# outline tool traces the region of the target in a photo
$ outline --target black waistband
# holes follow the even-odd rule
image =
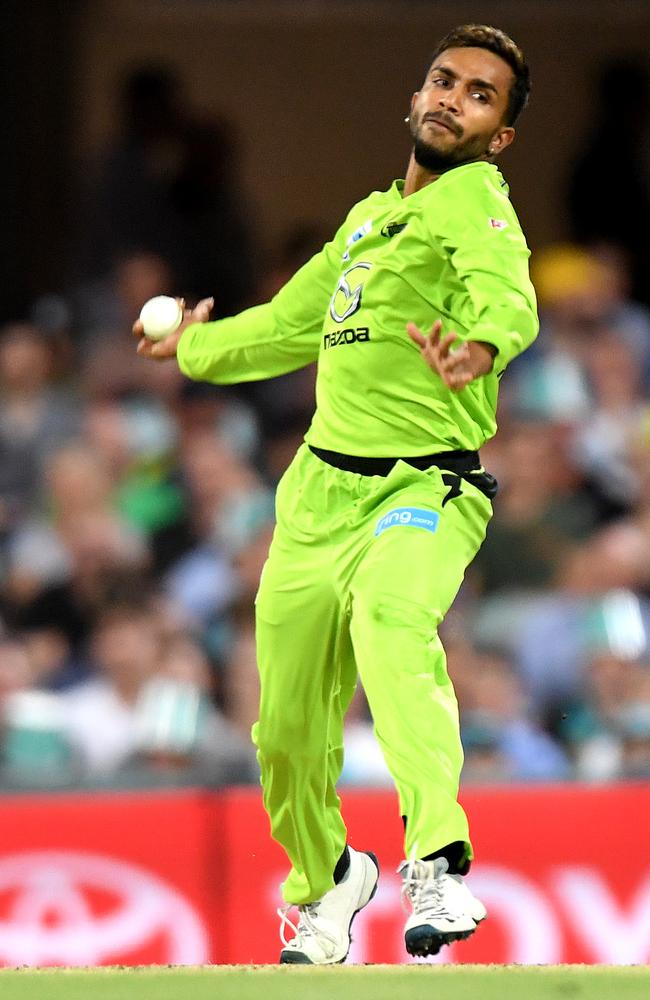
[[[310,450],[318,457],[327,463],[341,470],[368,476],[387,476],[398,461],[402,461],[420,470],[425,470],[434,465],[461,475],[480,469],[480,459],[477,451],[460,450],[443,452],[425,456],[413,456],[398,458],[375,458],[363,456],[352,456],[323,449],[309,445]]]

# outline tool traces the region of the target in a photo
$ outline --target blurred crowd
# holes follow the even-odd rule
[[[171,364],[154,364],[138,358],[129,328],[144,301],[156,294],[215,295],[217,316],[269,298],[327,237],[316,224],[295,226],[272,260],[253,253],[244,204],[233,180],[234,141],[223,124],[198,120],[181,101],[176,81],[160,69],[135,73],[124,87],[122,131],[90,176],[83,266],[69,288],[37,300],[25,319],[0,329],[0,788],[133,787],[258,781],[249,733],[258,708],[252,601],[273,528],[274,489],[308,426],[314,403],[312,368],[263,383],[225,388],[191,383]],[[608,234],[590,234],[590,240],[550,246],[534,254],[533,271],[543,327],[534,347],[513,363],[502,383],[498,434],[481,455],[501,487],[489,533],[442,631],[458,699],[466,758],[464,782],[638,779],[650,776],[650,313],[635,290],[630,248]],[[389,782],[361,689],[349,713],[344,783],[379,786]]]

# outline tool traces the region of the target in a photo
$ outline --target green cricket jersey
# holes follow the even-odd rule
[[[456,449],[477,449],[495,433],[498,381],[508,362],[532,342],[538,329],[534,291],[528,273],[529,252],[502,176],[494,164],[475,162],[452,169],[427,186],[404,199],[402,181],[396,181],[386,192],[374,192],[354,207],[332,241],[298,271],[271,301],[220,321],[190,326],[179,339],[178,362],[183,373],[194,379],[224,384],[257,380],[292,371],[318,359],[317,408],[305,440],[312,445],[346,454],[376,457],[415,456]],[[458,394],[450,391],[424,361],[405,329],[410,320],[426,333],[437,318],[443,319],[443,334],[454,329],[463,339],[487,342],[497,349],[492,372],[472,382]]]

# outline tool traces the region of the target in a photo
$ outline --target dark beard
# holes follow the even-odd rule
[[[433,173],[443,172],[457,165],[461,162],[465,162],[462,156],[458,157],[459,149],[444,153],[434,148],[425,142],[417,135],[414,139],[413,152],[414,158],[417,164],[423,168]]]
[[[441,173],[459,165],[475,161],[484,157],[486,150],[486,140],[476,137],[468,139],[461,134],[457,137],[462,140],[455,148],[444,152],[425,142],[420,133],[420,120],[411,120],[411,134],[413,142],[413,155],[417,164],[432,173]]]

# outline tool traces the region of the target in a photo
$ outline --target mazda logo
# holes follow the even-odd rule
[[[341,323],[359,309],[363,285],[362,282],[352,289],[348,280],[348,275],[357,270],[369,270],[372,265],[366,262],[360,262],[353,265],[342,274],[330,301],[330,315],[335,322]]]

